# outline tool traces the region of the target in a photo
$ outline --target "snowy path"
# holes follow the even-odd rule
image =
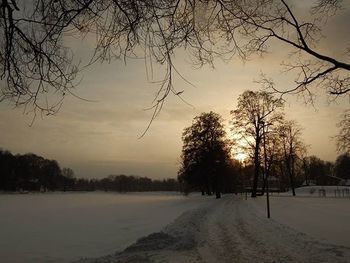
[[[206,262],[350,262],[350,250],[332,245],[321,244],[312,240],[305,235],[297,232],[289,228],[267,219],[258,214],[254,208],[241,201],[230,199],[225,199],[217,209],[208,214],[208,219],[203,226],[207,233],[202,238],[203,245],[198,247],[198,251],[201,256],[201,261]],[[344,253],[347,254],[348,261],[346,261]]]
[[[94,260],[82,260],[81,262],[175,262],[259,262],[306,262],[310,263],[331,262],[350,262],[350,248],[317,242],[313,239],[288,227],[282,225],[273,220],[268,220],[249,202],[231,196],[227,196],[218,201],[210,202],[196,210],[185,213],[172,224],[166,227],[162,232],[156,233],[142,239],[121,253]]]

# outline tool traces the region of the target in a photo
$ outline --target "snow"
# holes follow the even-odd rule
[[[270,209],[272,218],[278,222],[288,226],[300,232],[305,233],[318,239],[325,242],[330,242],[334,244],[350,247],[350,195],[349,197],[350,187],[342,186],[307,186],[294,189],[297,195],[293,197],[291,191],[288,192],[270,196]],[[262,213],[266,213],[266,197],[249,200],[251,204]],[[325,196],[319,195],[319,190],[325,191]]]
[[[350,197],[350,187],[348,186],[303,186],[305,187],[300,187],[295,189],[297,197],[298,196],[306,196],[319,197],[321,193],[320,194],[320,190],[325,192],[325,196],[328,197],[341,197],[345,196]],[[290,190],[288,193],[283,193],[280,195],[288,196],[292,195]],[[348,189],[348,193],[346,192]]]
[[[80,193],[12,194],[0,194],[0,262],[68,262],[84,257],[96,257],[122,250],[133,243],[141,237],[160,230],[184,212],[195,208],[209,199],[196,195],[187,197],[174,193],[134,193],[122,194],[97,192],[99,193]]]
[[[271,210],[271,219],[266,219],[265,196],[246,200],[244,196],[224,195],[222,199],[216,200],[212,197],[203,197],[198,195],[187,197],[171,194],[105,194],[101,193],[73,194],[29,195],[25,197],[15,196],[0,196],[0,212],[6,214],[6,219],[0,217],[0,224],[5,227],[0,229],[0,258],[6,262],[65,262],[72,259],[79,263],[142,262],[206,262],[210,263],[241,262],[297,262],[307,263],[350,262],[350,198],[320,197],[310,192],[310,188],[304,187],[296,191],[300,196],[292,197],[291,193],[275,194],[270,198]],[[328,194],[334,192],[335,187],[323,187]],[[20,246],[15,242],[23,242]]]
[[[337,243],[347,245],[346,239],[349,235],[349,227],[348,208],[343,208],[343,205],[349,207],[349,199],[302,198],[284,197],[271,197],[273,210],[272,219],[266,219],[264,208],[265,197],[245,200],[241,197],[226,195],[222,199],[208,202],[193,210],[185,212],[171,224],[167,226],[161,231],[140,239],[134,244],[122,252],[95,259],[81,259],[78,263],[141,262],[223,262],[300,262],[307,263],[350,262],[350,247],[334,244]],[[326,239],[320,239],[306,226],[301,230],[295,229],[311,219],[319,232],[327,233],[325,228],[330,228],[329,233],[338,227],[344,231]],[[290,218],[289,211],[296,208],[294,217]],[[328,217],[332,213],[336,216],[332,218]],[[322,206],[329,212],[324,213]],[[288,226],[295,221],[295,226]],[[314,205],[318,208],[311,209]],[[308,214],[304,213],[309,210]]]
[[[282,224],[289,226],[299,232],[305,233],[321,241],[350,247],[350,198],[323,198],[293,197],[280,197],[272,196],[270,199],[270,209],[272,219]],[[248,202],[256,208],[262,215],[266,214],[266,198],[259,198],[255,200],[249,199]]]

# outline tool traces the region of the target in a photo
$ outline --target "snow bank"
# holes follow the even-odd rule
[[[160,232],[156,232],[139,239],[133,244],[124,250],[124,251],[98,258],[83,258],[75,263],[110,263],[114,262],[127,263],[133,263],[162,262],[176,263],[181,262],[191,262],[193,257],[193,252],[199,244],[198,235],[202,234],[200,227],[206,219],[208,212],[215,204],[216,200],[211,197],[207,202],[200,205],[195,209],[186,211],[173,222],[165,227]]]

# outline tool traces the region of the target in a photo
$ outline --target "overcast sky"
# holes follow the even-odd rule
[[[201,112],[215,111],[222,115],[227,125],[230,118],[229,111],[236,107],[237,97],[246,89],[259,90],[260,86],[253,81],[258,79],[261,72],[267,73],[280,87],[287,88],[295,76],[291,74],[286,76],[281,73],[280,62],[288,58],[285,46],[278,45],[262,58],[256,57],[244,63],[236,58],[229,63],[217,62],[214,69],[207,67],[194,70],[184,52],[178,52],[175,61],[176,67],[182,72],[183,76],[197,87],[193,87],[178,78],[174,81],[177,90],[184,90],[183,96],[193,107],[186,105],[175,97],[169,97],[160,115],[153,123],[149,131],[142,139],[137,139],[147,126],[153,112],[143,110],[149,107],[159,86],[147,82],[144,60],[129,60],[126,66],[121,60],[107,64],[96,64],[83,72],[83,79],[74,93],[84,98],[95,100],[95,102],[88,102],[72,97],[67,97],[59,113],[55,116],[36,118],[34,125],[30,127],[32,115],[23,113],[23,109],[15,109],[5,102],[0,105],[0,147],[9,150],[13,153],[24,153],[31,152],[58,161],[62,167],[71,167],[75,172],[77,177],[104,177],[110,174],[133,174],[157,178],[176,177],[182,145],[181,134],[184,128],[190,125],[193,118]],[[336,123],[340,120],[341,113],[349,107],[349,98],[342,98],[330,103],[330,98],[321,92],[316,99],[314,106],[305,105],[303,100],[293,96],[286,97],[286,110],[288,118],[296,120],[303,128],[303,139],[308,146],[308,155],[316,155],[325,160],[335,161],[336,155],[335,142],[330,138],[337,133]],[[332,56],[344,58],[345,47],[349,42],[350,31],[348,24],[350,18],[348,7],[324,30],[326,36],[321,42],[320,49]],[[85,41],[77,44],[76,53],[88,57],[90,44]],[[161,77],[160,71],[156,69],[155,78]]]

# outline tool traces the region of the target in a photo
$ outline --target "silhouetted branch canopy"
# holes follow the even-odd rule
[[[306,20],[298,17],[291,1],[281,0],[240,0],[234,1],[212,0],[144,0],[140,1],[120,0],[1,0],[0,9],[0,68],[1,86],[0,101],[11,100],[17,105],[29,105],[48,114],[54,113],[59,109],[66,94],[73,93],[73,88],[78,84],[77,77],[80,67],[67,40],[71,37],[80,38],[93,35],[96,40],[91,64],[97,61],[107,61],[132,57],[143,57],[148,64],[157,63],[165,66],[165,73],[154,101],[155,116],[161,109],[168,94],[181,95],[173,86],[173,74],[180,74],[172,62],[176,49],[186,49],[196,65],[212,64],[215,58],[229,59],[236,54],[244,60],[254,53],[264,53],[273,39],[290,46],[298,58],[284,66],[297,73],[295,83],[290,90],[279,90],[273,85],[269,85],[274,91],[284,93],[312,92],[310,87],[315,86],[334,95],[350,94],[349,58],[345,56],[339,60],[320,52],[316,47],[322,35],[321,26],[341,9],[341,0],[319,0],[314,3]],[[49,97],[58,98],[53,102]]]
[[[339,132],[337,136],[335,138],[337,142],[337,147],[338,151],[343,152],[350,153],[350,110],[346,110],[348,111],[345,111],[342,117],[342,118],[338,124]]]

